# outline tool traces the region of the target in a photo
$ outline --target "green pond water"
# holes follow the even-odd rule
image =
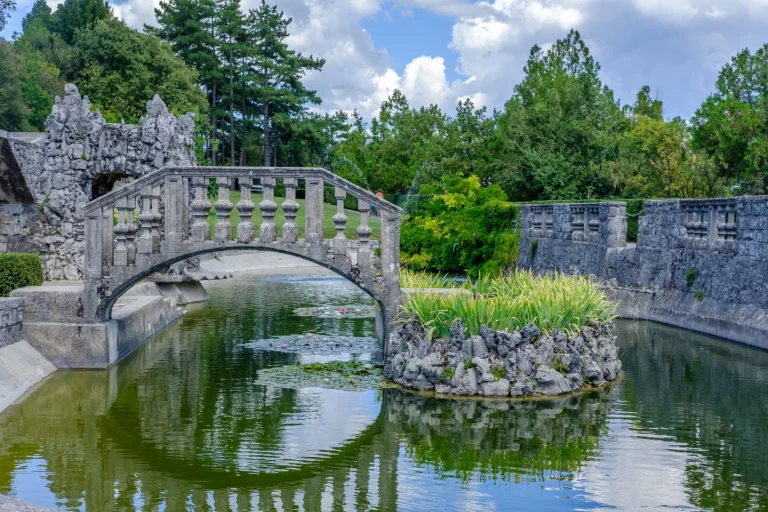
[[[307,355],[255,348],[251,342],[310,332],[322,338],[374,337],[373,318],[322,318],[294,314],[297,307],[371,305],[365,295],[343,279],[327,276],[244,276],[210,285],[211,302],[189,311],[181,321],[163,331],[109,371],[58,372],[0,416],[0,492],[49,508],[96,511],[127,510],[267,511],[271,510],[408,511],[578,510],[597,509],[768,510],[768,353],[650,323],[620,321],[617,325],[625,376],[609,389],[564,399],[493,403],[470,400],[443,400],[387,389],[360,392],[315,388],[293,389],[263,386],[258,382],[258,370],[307,360],[370,359],[381,357],[369,349],[355,356],[334,353]]]

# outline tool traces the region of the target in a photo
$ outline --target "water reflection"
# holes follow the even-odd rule
[[[768,510],[768,444],[761,438],[768,422],[768,405],[763,395],[768,381],[768,354],[649,323],[619,323],[625,379],[607,390],[562,399],[520,402],[491,402],[437,399],[390,390],[360,393],[314,389],[272,389],[257,383],[259,368],[297,362],[297,354],[263,352],[246,347],[254,339],[304,332],[372,336],[373,320],[294,317],[296,307],[345,305],[366,300],[358,290],[335,278],[313,279],[304,284],[295,276],[287,278],[254,278],[218,283],[211,289],[212,303],[190,314],[109,371],[56,373],[24,401],[0,415],[0,491],[44,506],[82,510],[233,510],[502,510],[517,509],[566,510],[614,507],[625,510],[666,507],[721,510]]]

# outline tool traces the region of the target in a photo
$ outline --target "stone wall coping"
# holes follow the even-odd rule
[[[5,310],[19,308],[23,306],[23,298],[19,297],[0,297],[0,310]]]
[[[86,216],[107,207],[113,206],[119,199],[127,198],[140,193],[143,188],[152,186],[161,183],[168,177],[174,176],[188,178],[244,178],[242,177],[280,179],[291,178],[298,179],[317,178],[328,184],[336,186],[358,198],[377,207],[384,212],[400,216],[404,211],[397,206],[323,168],[279,167],[202,167],[194,166],[170,167],[161,168],[96,199],[86,204],[83,209]]]

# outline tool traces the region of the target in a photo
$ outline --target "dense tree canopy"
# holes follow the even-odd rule
[[[115,19],[99,20],[93,28],[80,32],[75,45],[84,64],[80,74],[79,86],[82,93],[89,95],[93,105],[100,108],[107,121],[120,122],[121,118],[127,122],[136,123],[146,112],[146,100],[159,93],[172,112],[179,114],[191,111],[198,113],[206,111],[206,98],[197,85],[197,73],[185,65],[182,60],[175,56],[169,46],[153,36],[142,34],[129,28],[121,21]]]
[[[738,193],[768,193],[768,97],[768,44],[753,53],[746,49],[738,53],[720,72],[714,93],[708,97],[692,119],[693,144],[713,159],[722,177],[735,186]]]
[[[137,122],[144,113],[145,103],[157,92],[175,113],[197,112],[200,163],[239,165],[321,165],[373,191],[380,189],[393,197],[419,193],[442,194],[454,180],[476,177],[481,187],[498,186],[509,200],[694,197],[766,191],[768,154],[768,73],[766,69],[768,45],[754,53],[744,50],[723,68],[714,91],[689,124],[681,119],[664,119],[664,106],[647,84],[640,87],[634,103],[622,105],[600,78],[600,66],[577,31],[572,31],[546,50],[533,46],[520,81],[502,110],[490,112],[464,98],[450,114],[433,105],[414,108],[402,92],[395,90],[371,119],[363,119],[357,112],[320,114],[309,110],[322,99],[303,82],[307,73],[322,71],[324,59],[300,54],[288,45],[292,20],[265,0],[246,11],[239,0],[162,0],[156,10],[157,25],[137,32],[115,18],[106,0],[65,0],[52,12],[45,0],[37,0],[23,20],[23,33],[1,47],[0,128],[42,130],[55,96],[62,93],[64,81],[74,81],[110,121]],[[5,20],[14,3],[0,0],[0,22]]]

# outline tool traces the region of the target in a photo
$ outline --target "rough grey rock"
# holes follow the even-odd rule
[[[531,323],[522,328],[520,331],[522,342],[525,343],[529,342],[538,337],[540,333],[539,328],[535,324]]]
[[[573,390],[571,381],[569,380],[559,372],[551,368],[544,366],[537,368],[536,376],[536,380],[539,385],[540,392],[545,395],[552,396],[571,392]]]
[[[176,118],[157,95],[147,103],[147,114],[141,125],[107,124],[98,109],[92,112],[88,97],[82,97],[74,84],[66,84],[64,99],[57,97],[47,120],[45,135],[33,143],[13,138],[9,140],[27,186],[34,197],[35,204],[24,205],[24,216],[6,216],[5,205],[0,205],[0,217],[13,221],[0,223],[0,252],[35,252],[42,255],[46,280],[80,280],[84,274],[84,219],[81,208],[86,202],[107,191],[119,180],[132,180],[156,170],[165,165],[187,166],[196,164],[193,113]]]
[[[532,396],[534,393],[535,387],[533,383],[530,379],[526,377],[522,377],[517,380],[510,390],[510,396],[515,397],[519,397]]]
[[[478,375],[477,379],[479,383],[486,383],[491,382],[494,380],[493,376],[491,372],[491,365],[489,359],[478,357],[472,358],[472,360]]]
[[[441,394],[521,397],[534,395],[553,396],[579,390],[586,384],[598,386],[616,378],[622,369],[611,328],[603,326],[582,331],[578,336],[569,337],[566,333],[554,331],[549,335],[542,335],[534,325],[524,327],[525,333],[493,331],[483,326],[483,335],[459,339],[463,334],[463,327],[457,322],[452,328],[454,336],[451,340],[438,339],[427,342],[422,329],[407,322],[391,335],[384,372],[387,376],[405,387],[423,390],[434,390]]]
[[[460,319],[456,319],[450,328],[451,342],[455,345],[459,344],[465,340],[465,336],[463,324]]]
[[[479,393],[484,396],[494,396],[498,397],[509,396],[510,392],[510,382],[506,379],[501,379],[495,382],[489,382],[483,383],[480,387]]]
[[[485,358],[489,356],[489,352],[484,340],[479,336],[474,336],[469,339],[472,345],[472,356],[475,358]]]
[[[496,345],[496,336],[494,331],[485,325],[481,325],[480,332],[480,336],[484,342],[488,350],[495,351],[497,350]]]
[[[454,380],[456,383],[451,391],[452,394],[466,396],[472,396],[477,394],[478,389],[478,385],[474,369],[467,369],[463,372],[463,364],[458,366]]]

